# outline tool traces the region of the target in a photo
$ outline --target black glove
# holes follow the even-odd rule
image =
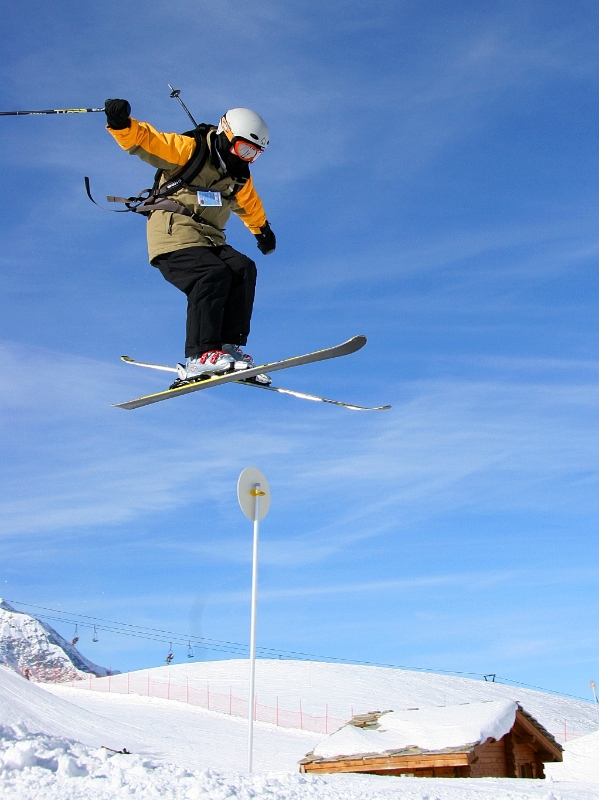
[[[276,247],[276,237],[272,230],[268,221],[267,220],[260,230],[260,234],[254,234],[257,240],[257,246],[263,255],[268,255],[275,251]]]
[[[108,127],[117,130],[121,130],[130,127],[131,123],[130,121],[131,107],[128,101],[121,99],[107,99],[105,102],[105,110]]]

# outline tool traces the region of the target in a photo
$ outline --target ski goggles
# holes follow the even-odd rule
[[[249,162],[254,162],[263,151],[263,149],[243,139],[234,139],[231,144],[230,151],[243,160]]]

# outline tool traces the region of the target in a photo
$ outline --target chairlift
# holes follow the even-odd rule
[[[193,648],[191,646],[190,642],[188,642],[188,648],[187,657],[189,658],[193,658],[194,656]]]
[[[79,641],[78,630],[78,625],[76,624],[75,628],[74,635],[71,641],[71,645],[74,646]]]
[[[97,642],[98,641],[98,637],[96,627],[94,624],[94,631],[92,639],[93,642]]]
[[[174,658],[174,655],[172,651],[172,641],[169,645],[169,651],[166,657],[165,662],[169,666]]]

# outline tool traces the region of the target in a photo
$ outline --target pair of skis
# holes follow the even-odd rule
[[[115,407],[131,410],[174,397],[231,382],[288,395],[311,401],[326,403],[358,411],[377,411],[390,409],[389,405],[374,407],[364,407],[305,393],[273,386],[269,386],[247,381],[251,378],[262,373],[268,373],[351,354],[362,348],[367,341],[365,336],[356,336],[341,344],[329,348],[240,371],[227,373],[169,389],[115,405]],[[178,368],[137,361],[127,356],[120,356],[123,361],[132,365],[178,374]]]

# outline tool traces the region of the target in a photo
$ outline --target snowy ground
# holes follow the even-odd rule
[[[144,744],[141,752],[154,758],[194,769],[206,769],[211,767],[244,771],[247,761],[247,720],[204,710],[178,702],[132,695],[109,695],[57,686],[47,687],[60,698],[67,698],[87,713],[103,718],[107,723],[102,743],[117,749],[134,749],[129,745],[132,735],[136,741],[143,739]],[[296,730],[283,729],[257,721],[254,730],[254,762],[257,770],[273,770],[298,771],[298,761],[322,739],[322,735]],[[75,737],[84,741],[85,731],[79,730]]]
[[[112,800],[119,798],[162,798],[166,800],[227,800],[234,798],[241,800],[371,800],[569,800],[596,800],[599,787],[595,785],[551,784],[541,781],[480,779],[475,781],[345,776],[322,777],[280,773],[258,774],[250,776],[213,770],[195,771],[164,764],[155,764],[151,760],[135,755],[112,754],[105,750],[93,750],[79,743],[42,735],[27,735],[24,730],[0,726],[0,791],[6,800]]]
[[[33,735],[15,726],[0,726],[0,791],[6,800],[111,800],[119,798],[162,798],[166,800],[226,800],[234,798],[241,800],[372,800],[566,800],[596,800],[599,785],[549,784],[543,781],[481,779],[474,781],[460,780],[393,778],[369,776],[307,776],[285,773],[266,773],[249,776],[213,770],[195,771],[166,764],[157,764],[138,755],[112,754],[105,750],[92,749],[76,742],[40,734]]]
[[[596,710],[593,704],[529,689],[472,679],[386,668],[303,661],[265,660],[259,659],[256,666],[256,691],[259,702],[274,706],[278,698],[280,708],[297,711],[301,699],[304,713],[324,716],[326,706],[330,716],[348,720],[353,714],[376,710],[399,710],[416,707],[455,705],[462,703],[509,699],[519,702],[561,742],[566,721],[568,734],[573,736],[595,732],[599,727]],[[145,678],[149,673],[153,679],[166,682],[169,675],[172,683],[203,689],[209,684],[210,691],[247,698],[248,662],[240,659],[222,661],[189,663],[155,668],[131,673],[131,685],[145,686]],[[61,697],[69,698],[69,694],[61,693]],[[126,679],[121,675],[118,682]]]
[[[283,729],[261,723],[256,726],[256,775],[245,775],[247,722],[173,701],[130,695],[102,694],[61,686],[41,687],[28,682],[6,669],[0,668],[0,796],[9,800],[68,800],[72,799],[99,800],[130,797],[224,800],[230,798],[280,800],[433,800],[598,800],[599,783],[483,779],[473,780],[416,779],[369,776],[301,776],[296,762],[323,737],[317,734]],[[285,664],[278,689],[287,700],[311,687],[313,702],[319,702],[314,684],[332,690],[331,674],[298,664],[296,679],[303,668],[308,683],[283,685],[294,677]],[[368,690],[367,673],[360,673],[363,684],[354,687],[352,669],[344,673],[335,672],[339,692],[355,698]],[[545,713],[563,712],[562,698],[545,697]],[[213,681],[223,663],[194,665],[194,669],[210,672]],[[99,747],[103,744],[116,749],[127,747],[133,755],[117,755]],[[597,737],[588,735],[583,749],[588,756]],[[373,692],[381,691],[383,675],[370,683]],[[283,663],[270,662],[271,675]],[[438,676],[417,676],[434,682]],[[421,680],[421,699],[425,692],[425,680]],[[585,715],[575,707],[570,714]],[[362,695],[368,707],[371,699]],[[233,678],[230,671],[222,680]]]
[[[562,763],[546,764],[546,775],[558,781],[586,781],[599,783],[599,731],[573,740],[564,746],[564,759]]]

